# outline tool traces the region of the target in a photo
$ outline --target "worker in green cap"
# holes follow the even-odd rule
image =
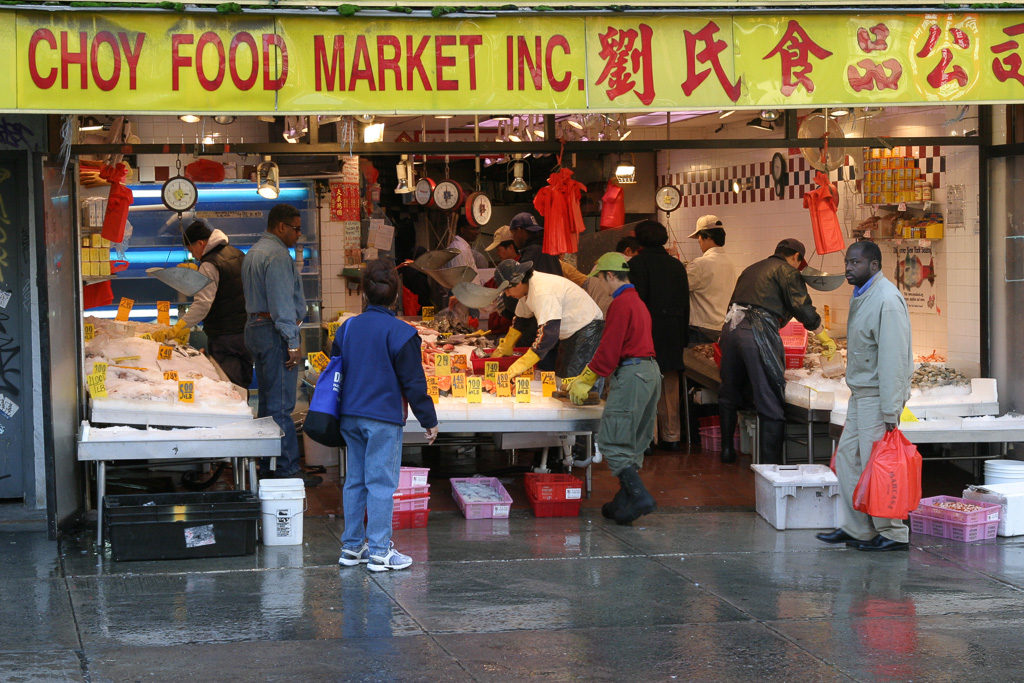
[[[629,267],[625,255],[610,251],[599,258],[590,275],[604,281],[614,297],[608,309],[604,330],[593,358],[580,375],[572,380],[568,390],[573,403],[581,406],[599,377],[610,376],[609,391],[602,420],[597,436],[598,447],[611,470],[620,480],[620,489],[611,501],[602,506],[602,515],[621,524],[631,524],[635,519],[656,509],[656,504],[640,478],[639,471],[654,428],[658,400],[661,390],[661,374],[655,359],[651,315],[629,280]]]

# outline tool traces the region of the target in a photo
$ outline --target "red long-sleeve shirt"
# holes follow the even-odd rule
[[[642,358],[651,358],[655,356],[650,313],[632,284],[625,284],[617,289],[607,312],[605,326],[599,346],[589,365],[590,369],[600,376],[610,375],[619,365],[622,360],[635,357]]]

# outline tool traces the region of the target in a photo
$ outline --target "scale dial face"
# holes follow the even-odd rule
[[[180,213],[190,210],[197,202],[198,192],[195,184],[187,178],[182,176],[176,176],[166,180],[161,189],[161,197],[164,204],[170,210]]]
[[[446,211],[451,211],[458,207],[462,200],[462,192],[461,187],[455,182],[447,179],[437,183],[434,189],[433,196],[435,205],[440,209]]]
[[[782,197],[785,188],[788,183],[787,166],[785,157],[780,153],[776,153],[772,156],[771,163],[770,174],[774,184],[774,189],[776,196]]]
[[[673,185],[664,185],[657,190],[655,200],[659,209],[666,212],[671,212],[677,209],[681,203],[681,193],[677,187]]]
[[[435,187],[434,181],[429,178],[425,177],[418,180],[415,186],[414,194],[415,200],[420,206],[431,206],[434,202],[433,194]]]
[[[492,214],[492,206],[490,198],[481,192],[475,192],[470,196],[467,208],[467,219],[477,227],[485,225],[489,222]]]

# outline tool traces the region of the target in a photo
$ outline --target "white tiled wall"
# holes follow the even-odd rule
[[[335,320],[341,312],[361,313],[362,309],[361,293],[347,289],[347,279],[338,276],[344,266],[343,223],[331,221],[329,203],[325,202],[320,215],[321,263],[321,283],[323,303],[323,316],[325,320]]]
[[[951,364],[972,376],[979,373],[979,248],[977,232],[977,152],[972,148],[945,148],[946,166],[944,184],[957,183],[966,185],[968,198],[965,209],[966,229],[947,233],[946,239],[932,242],[936,268],[935,294],[938,313],[913,313],[911,319],[915,354],[929,354],[934,350],[948,357]],[[724,223],[727,233],[726,249],[740,270],[772,253],[779,240],[789,237],[799,238],[813,253],[813,238],[809,214],[799,199],[683,208],[668,215],[667,226],[681,253],[689,260],[700,255],[696,242],[687,238],[699,217],[709,213],[717,215]],[[670,158],[672,172],[676,173],[768,161],[776,151],[788,156],[788,150],[675,150],[658,154],[658,174],[667,173]],[[825,304],[830,307],[834,334],[844,334],[851,288],[846,284],[829,293],[811,290],[812,299],[821,313]],[[853,182],[837,184],[840,194],[839,218],[849,241],[850,229],[871,213],[871,209],[860,205],[861,196],[854,192]],[[835,253],[821,257],[812,255],[807,259],[811,265],[831,273],[843,273],[843,254]],[[892,280],[895,266],[895,242],[883,241],[883,273]],[[934,197],[939,203],[945,199],[941,188]]]

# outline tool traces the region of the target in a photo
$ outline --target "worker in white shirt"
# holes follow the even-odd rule
[[[704,215],[697,220],[695,231],[688,236],[697,240],[703,254],[686,265],[690,300],[689,345],[718,342],[737,277],[735,266],[723,250],[726,234],[722,222],[716,215]]]

